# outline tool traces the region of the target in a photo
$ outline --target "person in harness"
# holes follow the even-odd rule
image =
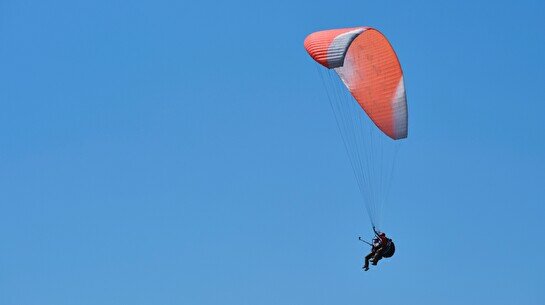
[[[392,240],[388,238],[384,232],[379,232],[373,227],[374,232],[376,236],[373,240],[371,251],[365,258],[365,262],[363,267],[364,271],[369,270],[369,262],[371,261],[372,265],[377,265],[379,261],[383,258],[387,258],[392,257],[395,252],[395,245]],[[360,236],[360,240],[362,240]]]

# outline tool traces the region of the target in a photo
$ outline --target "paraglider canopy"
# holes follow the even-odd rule
[[[335,70],[351,94],[378,128],[385,134],[395,140],[406,138],[408,130],[407,104],[402,70],[396,54],[385,36],[375,29],[367,27],[347,28],[321,31],[310,34],[305,40],[304,45],[310,56],[317,62],[326,68]]]

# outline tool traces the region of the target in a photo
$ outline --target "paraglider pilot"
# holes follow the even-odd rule
[[[386,233],[376,231],[375,227],[373,227],[376,236],[373,240],[371,252],[365,257],[365,262],[363,267],[364,271],[369,270],[369,261],[371,261],[372,265],[377,265],[378,261],[379,261],[384,257],[392,257],[395,251],[395,246],[392,240],[386,237]]]

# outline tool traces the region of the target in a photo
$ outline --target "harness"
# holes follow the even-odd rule
[[[388,258],[392,256],[395,252],[395,246],[394,242],[390,239],[388,239],[388,241],[385,246],[382,255],[383,257]]]

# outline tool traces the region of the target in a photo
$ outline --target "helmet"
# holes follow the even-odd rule
[[[379,236],[384,237],[387,235],[383,232],[382,231],[379,235]]]

